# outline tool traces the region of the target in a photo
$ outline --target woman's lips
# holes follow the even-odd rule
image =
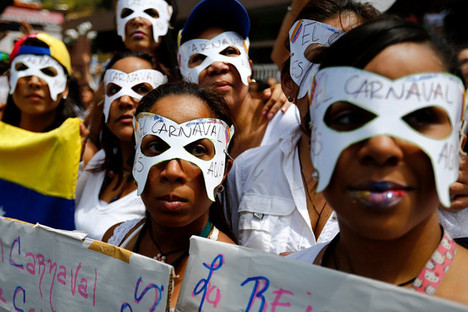
[[[214,84],[214,88],[220,91],[222,91],[227,90],[231,88],[231,85],[229,83],[225,82],[215,82]]]
[[[27,95],[27,98],[32,99],[30,100],[38,101],[43,99],[43,95],[42,97],[41,95],[36,93],[32,93],[32,94]]]
[[[381,182],[366,182],[354,187],[350,188],[350,194],[355,200],[368,207],[382,209],[391,207],[397,205],[407,194],[411,189],[407,187],[401,185],[397,183],[383,181]]]
[[[133,115],[124,115],[120,117],[119,117],[118,121],[122,122],[123,123],[132,123],[133,121]]]
[[[186,200],[177,196],[173,195],[167,195],[169,196],[165,196],[158,198],[158,199],[163,209],[170,210],[178,210],[182,208],[187,202]]]
[[[133,32],[132,36],[135,38],[143,38],[145,35],[145,33],[141,31],[137,31]]]

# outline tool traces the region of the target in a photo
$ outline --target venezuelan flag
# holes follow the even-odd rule
[[[39,223],[56,228],[71,230],[75,228],[74,222],[75,200],[75,190],[81,152],[81,143],[79,129],[80,119],[74,118],[68,118],[60,127],[45,133],[35,133],[0,122],[0,215],[33,223]]]

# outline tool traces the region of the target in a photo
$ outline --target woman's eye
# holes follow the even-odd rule
[[[21,62],[19,62],[15,64],[15,70],[18,71],[23,71],[28,69],[28,65],[27,67],[24,63]]]
[[[157,137],[149,136],[151,137],[145,137],[141,145],[141,149],[142,153],[146,156],[151,157],[157,156],[163,153],[171,147],[165,142],[161,139]]]
[[[145,95],[152,90],[152,88],[149,84],[145,83],[142,83],[137,85],[133,87],[132,86],[132,90],[139,94],[144,96]]]
[[[134,11],[130,9],[126,8],[124,8],[121,12],[120,17],[123,18],[124,18],[132,14]]]
[[[213,158],[214,154],[214,147],[212,142],[207,139],[201,139],[185,146],[185,150],[191,154],[201,159],[205,160],[209,160]]]
[[[415,130],[421,133],[429,136],[435,138],[443,138],[447,136],[451,133],[451,125],[450,121],[446,112],[440,108],[434,107],[427,107],[415,111],[407,115],[402,118],[407,124]]]
[[[377,116],[371,113],[352,104],[343,102],[339,102],[334,104],[329,107],[325,115],[324,119],[326,124],[331,128],[339,132],[351,131],[357,129],[361,127],[376,117]]]
[[[159,18],[159,14],[157,10],[153,9],[148,9],[144,10],[145,13],[154,18]]]
[[[231,47],[228,47],[219,53],[222,55],[227,56],[236,56],[240,55],[240,51],[235,47],[229,46]]]
[[[48,67],[46,68],[42,68],[41,71],[42,72],[47,75],[51,77],[53,77],[57,76],[58,73],[56,69],[52,67]]]
[[[197,54],[192,55],[189,60],[188,64],[190,68],[193,68],[199,65],[206,59],[206,55],[201,54],[197,53]]]
[[[112,96],[119,92],[121,89],[121,87],[115,84],[111,83],[107,86],[106,93],[107,96]]]

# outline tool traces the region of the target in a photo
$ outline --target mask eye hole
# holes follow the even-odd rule
[[[144,11],[144,12],[153,18],[159,18],[159,14],[157,10],[150,8],[145,10]]]
[[[45,67],[47,68],[42,68],[41,71],[42,72],[48,76],[53,77],[57,76],[58,74],[57,70],[55,68],[51,67]]]
[[[193,68],[198,66],[205,60],[207,56],[199,53],[196,53],[191,56],[188,63],[189,68]]]
[[[123,8],[125,9],[122,9],[120,16],[121,18],[125,18],[132,14],[134,11],[128,8]]]
[[[122,88],[119,86],[113,83],[109,83],[106,88],[106,95],[109,96],[109,97],[114,95],[119,92]]]
[[[229,46],[220,52],[220,54],[225,56],[234,57],[239,56],[241,54],[239,49],[238,48],[233,46]]]
[[[208,139],[200,139],[196,141],[189,144],[184,147],[185,150],[196,157],[203,160],[210,160],[214,157],[215,153],[214,145],[213,142]]]
[[[141,83],[132,87],[133,92],[134,91],[140,95],[144,96],[145,95],[153,89],[151,85],[148,83]]]
[[[328,127],[336,131],[341,132],[353,131],[363,126],[375,118],[376,118],[376,115],[359,107],[348,102],[336,102],[329,107],[324,117],[324,121]]]
[[[408,114],[402,118],[409,126],[420,133],[432,138],[437,139],[442,139],[450,135],[452,131],[452,126],[449,117],[447,113],[444,109],[434,106],[429,107],[425,107],[415,111]]]
[[[19,62],[15,64],[15,70],[18,71],[23,71],[28,69],[29,67],[23,63],[21,62]]]
[[[152,157],[157,156],[163,153],[169,149],[170,147],[166,142],[159,137],[158,136],[150,135],[146,135],[142,140],[140,149],[143,154],[148,157]]]
[[[326,47],[323,45],[319,43],[313,43],[315,44],[311,44],[305,49],[304,54],[304,56],[309,62],[314,63],[321,63],[321,55],[322,57],[325,50],[326,52]]]

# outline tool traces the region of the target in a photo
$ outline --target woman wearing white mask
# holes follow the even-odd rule
[[[134,149],[131,141],[133,133],[132,118],[140,99],[154,88],[167,82],[167,77],[157,70],[153,69],[152,58],[146,54],[130,52],[116,54],[110,62],[109,66],[104,75],[105,99],[99,110],[100,116],[104,121],[104,125],[100,132],[102,149],[96,153],[80,176],[77,189],[77,205],[75,220],[78,229],[88,232],[89,237],[99,239],[110,226],[116,223],[142,216],[144,212],[144,207],[139,197],[136,196],[136,187],[131,173],[131,169],[134,157]]]
[[[310,110],[312,125],[312,140],[311,155],[318,178],[318,191],[322,191],[339,218],[340,232],[330,243],[318,245],[291,255],[291,257],[333,269],[386,282],[418,292],[468,304],[467,283],[468,251],[457,244],[438,222],[438,203],[447,207],[451,205],[449,188],[458,178],[458,156],[464,100],[464,87],[462,81],[451,73],[457,70],[455,59],[447,44],[436,38],[420,25],[393,19],[382,19],[354,29],[335,42],[326,53],[314,84]]]
[[[138,193],[143,201],[146,209],[146,217],[133,220],[111,227],[104,237],[105,241],[172,265],[176,275],[170,306],[175,307],[189,256],[189,240],[192,234],[222,242],[234,243],[229,234],[216,194],[221,191],[222,183],[233,164],[229,154],[234,131],[228,108],[221,97],[210,92],[195,84],[183,82],[163,85],[152,91],[142,99],[135,116],[135,128],[136,154],[133,170],[133,174],[138,185]]]
[[[320,59],[316,58],[321,50],[347,31],[368,20],[377,16],[378,12],[369,4],[362,4],[352,0],[322,0],[308,2],[289,31],[290,60],[282,69],[282,86],[286,95],[291,98],[298,108],[301,122],[278,145],[262,146],[246,152],[237,159],[227,180],[228,217],[232,222],[234,231],[238,234],[239,244],[275,254],[285,254],[309,247],[317,243],[330,240],[338,230],[336,219],[332,214],[332,210],[320,193],[315,194],[316,181],[313,176],[312,165],[309,154],[310,134],[307,130],[308,121],[306,117],[308,110],[310,85],[318,67]]]
[[[6,184],[1,187],[2,191],[0,203],[2,215],[34,223],[38,222],[53,227],[65,229],[74,229],[74,193],[81,147],[79,143],[84,144],[87,132],[80,120],[75,117],[72,107],[66,100],[68,93],[68,80],[71,70],[70,56],[64,42],[44,33],[34,33],[23,37],[16,42],[10,56],[10,69],[9,78],[10,92],[1,125],[2,139],[0,158],[2,167],[0,180]]]
[[[255,95],[249,91],[249,86],[252,82],[252,62],[248,57],[249,43],[250,19],[244,7],[236,0],[219,1],[215,0],[203,0],[193,9],[180,33],[179,43],[178,60],[182,76],[185,80],[199,84],[205,87],[212,87],[223,94],[226,102],[230,107],[237,130],[237,142],[231,155],[235,158],[244,151],[250,148],[271,143],[276,143],[281,136],[291,131],[297,123],[297,109],[293,106],[284,114],[278,114],[274,117],[267,112],[271,103],[277,102],[282,104],[286,99],[279,85],[272,89],[273,94],[264,105],[264,98]]]

